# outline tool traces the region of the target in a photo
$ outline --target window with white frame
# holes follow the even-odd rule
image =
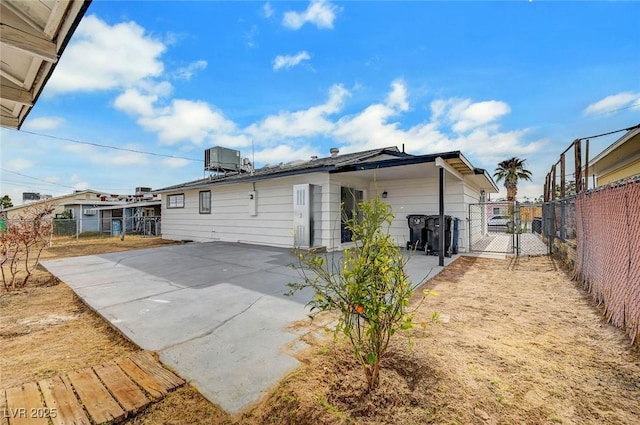
[[[202,214],[210,214],[211,212],[211,191],[200,191],[199,194],[199,213]]]
[[[168,209],[177,208],[184,208],[184,204],[185,200],[184,194],[175,194],[171,195],[167,195],[167,207]]]

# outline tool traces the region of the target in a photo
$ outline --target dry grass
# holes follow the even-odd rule
[[[310,424],[556,424],[640,424],[640,352],[630,344],[621,331],[603,322],[599,308],[547,257],[515,260],[492,260],[461,257],[428,284],[441,295],[428,298],[416,313],[416,320],[429,322],[433,311],[440,312],[441,322],[398,335],[383,363],[381,388],[366,393],[362,374],[344,342],[316,341],[309,350],[299,355],[302,366],[281,382],[256,408],[232,419],[190,387],[182,387],[124,424]],[[17,293],[0,295],[1,318],[0,357],[3,383],[17,384],[105,361],[137,350],[81,303],[66,286],[46,277],[38,277],[37,284]],[[138,244],[129,238],[123,243],[100,248],[89,241],[56,246],[47,255],[58,255],[105,252],[129,243]]]
[[[630,345],[621,331],[603,322],[598,311],[586,296],[576,288],[563,271],[557,270],[554,262],[546,258],[505,261],[461,258],[429,283],[440,295],[427,300],[417,312],[417,321],[428,321],[435,310],[441,314],[441,322],[397,337],[384,363],[381,388],[370,393],[365,391],[361,373],[344,344],[318,346],[303,359],[304,366],[281,384],[267,401],[239,422],[254,424],[550,424],[640,424],[640,352]]]
[[[67,285],[62,284],[44,269],[38,267],[27,287],[10,293],[0,292],[0,367],[2,387],[7,388],[27,382],[49,377],[65,372],[97,364],[136,351],[137,347],[124,338],[84,304]],[[155,238],[126,237],[125,241],[114,238],[87,239],[57,238],[53,240],[53,246],[43,252],[42,259],[47,259],[145,248],[167,244],[167,241]]]

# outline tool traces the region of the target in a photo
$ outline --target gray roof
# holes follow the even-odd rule
[[[386,147],[365,151],[308,160],[309,161],[293,161],[289,163],[270,166],[268,165],[250,172],[243,172],[220,175],[214,175],[202,179],[158,189],[153,191],[155,193],[172,191],[221,184],[227,184],[243,182],[248,182],[272,178],[315,172],[329,172],[340,168],[358,164],[377,156],[385,154],[400,158],[413,157],[412,155],[399,151],[397,147]]]
[[[500,190],[486,170],[474,167],[464,156],[460,151],[455,151],[422,155],[411,155],[400,151],[395,147],[389,147],[329,157],[321,158],[305,161],[293,161],[289,163],[263,167],[252,172],[242,172],[224,175],[213,176],[156,190],[152,192],[172,192],[213,186],[256,181],[316,172],[337,173],[351,172],[372,169],[380,169],[418,164],[437,162],[438,158],[442,159],[457,172],[463,175],[483,176],[495,194]],[[374,159],[381,155],[389,155],[395,158]]]

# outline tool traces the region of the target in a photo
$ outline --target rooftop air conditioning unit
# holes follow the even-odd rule
[[[152,188],[148,187],[136,187],[135,192],[137,194],[139,194],[151,192]]]
[[[227,172],[228,171],[235,172],[241,169],[242,160],[239,151],[218,146],[216,147],[205,150],[204,155],[204,159],[205,171]]]

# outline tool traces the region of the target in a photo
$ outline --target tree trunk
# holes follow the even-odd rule
[[[365,373],[368,386],[368,391],[375,389],[379,386],[379,378],[380,364],[378,360],[377,362],[365,366]]]
[[[517,186],[513,185],[510,185],[506,187],[507,189],[507,200],[511,202],[515,201],[517,193]]]

